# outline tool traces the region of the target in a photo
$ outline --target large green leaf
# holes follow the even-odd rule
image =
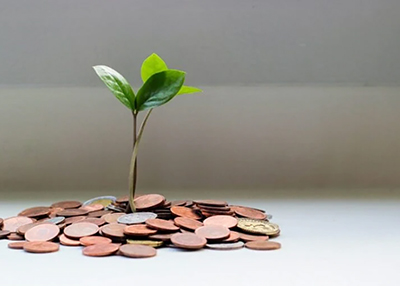
[[[157,54],[153,53],[147,58],[146,58],[142,64],[141,71],[141,75],[143,82],[146,82],[152,75],[168,69],[168,68],[166,64]]]
[[[202,90],[198,88],[189,86],[182,86],[177,95],[188,94],[196,93],[198,92],[202,92]]]
[[[167,70],[155,74],[150,77],[144,84],[138,92],[136,99],[137,110],[140,111],[155,107],[160,106],[166,103],[172,99],[179,91],[184,83],[185,77],[185,73],[181,71],[175,70]]]
[[[93,67],[95,71],[100,78],[115,96],[119,101],[131,110],[135,110],[135,95],[130,85],[126,79],[120,74],[116,71],[109,67],[103,65],[99,65]]]

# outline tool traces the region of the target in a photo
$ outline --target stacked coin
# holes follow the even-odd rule
[[[280,249],[280,243],[268,241],[270,237],[277,237],[280,233],[279,226],[268,221],[268,216],[263,210],[242,206],[233,206],[224,201],[210,200],[180,200],[168,202],[163,195],[156,194],[148,194],[135,197],[136,213],[124,213],[129,203],[129,197],[125,196],[117,198],[113,196],[104,196],[91,199],[83,203],[76,201],[67,201],[57,202],[49,206],[42,206],[29,208],[20,212],[17,216],[4,219],[0,219],[0,239],[5,238],[18,241],[9,243],[9,249],[23,249],[28,252],[37,253],[55,252],[59,250],[59,244],[71,247],[83,247],[82,254],[89,256],[104,256],[117,254],[133,258],[153,257],[157,254],[156,247],[170,247],[194,250],[205,248],[224,250],[238,249],[244,246],[250,249],[261,250]]]

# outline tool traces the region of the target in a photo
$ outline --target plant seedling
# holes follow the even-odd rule
[[[133,117],[133,148],[130,166],[129,177],[129,207],[132,212],[136,212],[134,200],[137,178],[137,159],[138,147],[147,121],[153,109],[167,103],[177,95],[201,92],[199,88],[188,86],[184,86],[185,76],[185,72],[179,70],[169,69],[166,64],[158,55],[153,53],[143,63],[141,69],[141,76],[143,83],[142,87],[138,91],[136,95],[133,89],[129,83],[121,74],[109,67],[102,65],[98,65],[93,67],[99,77],[121,103],[131,110]],[[137,130],[137,120],[138,112],[148,110],[138,131]]]

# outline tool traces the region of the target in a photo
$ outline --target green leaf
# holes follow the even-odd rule
[[[116,71],[107,66],[99,65],[93,67],[95,71],[100,78],[120,102],[130,109],[135,111],[135,95],[130,85],[126,79],[120,74]]]
[[[153,53],[147,59],[146,58],[142,64],[141,71],[141,75],[143,82],[146,82],[152,75],[168,69],[168,68],[166,64],[157,54]]]
[[[172,99],[179,91],[184,83],[185,77],[185,73],[181,71],[175,70],[167,70],[155,74],[150,77],[144,84],[138,92],[136,99],[137,110],[140,111],[160,106],[166,103]]]
[[[188,94],[196,93],[198,92],[202,92],[202,90],[198,88],[189,86],[182,86],[177,95]]]

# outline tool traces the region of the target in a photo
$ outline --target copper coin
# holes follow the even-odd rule
[[[50,208],[48,207],[32,207],[34,208],[29,208],[19,213],[19,216],[33,217],[32,218],[48,215],[50,212]]]
[[[246,247],[250,249],[257,250],[274,250],[279,249],[281,248],[281,244],[277,242],[256,240],[258,241],[251,241],[246,243],[245,246]]]
[[[120,247],[119,252],[124,256],[134,258],[147,258],[156,256],[157,252],[157,250],[151,246],[134,244],[125,244]]]
[[[129,197],[131,196],[127,195],[123,195],[125,196],[118,197],[116,200],[116,203],[120,204],[123,203],[128,203],[129,201]]]
[[[24,240],[24,237],[20,235],[19,235],[16,233],[12,233],[8,235],[7,238],[9,240]]]
[[[162,207],[165,208],[170,208],[171,206],[171,202],[169,201],[165,201]]]
[[[193,233],[177,233],[173,235],[172,234],[171,241],[175,246],[186,249],[200,249],[204,247],[206,245],[207,241],[204,237],[199,236]]]
[[[244,242],[252,241],[256,241],[258,240],[265,241],[269,239],[269,237],[265,235],[253,235],[241,233],[238,233],[241,240],[246,241]]]
[[[203,216],[208,217],[214,216],[217,215],[227,215],[231,216],[235,214],[234,213],[233,211],[229,212],[210,212],[202,210],[201,212]]]
[[[198,207],[202,210],[208,211],[211,212],[215,211],[220,212],[230,212],[231,210],[232,209],[228,206],[222,207],[208,206],[198,205]]]
[[[100,232],[104,235],[113,238],[123,238],[125,237],[124,232],[126,225],[115,223],[111,223],[113,224],[104,225],[106,226],[101,227]]]
[[[177,216],[189,218],[197,220],[201,219],[201,216],[198,214],[193,210],[191,208],[179,206],[174,206],[172,207],[171,208],[171,212],[175,215]]]
[[[147,219],[145,223],[146,223],[147,226],[153,229],[164,231],[168,231],[172,232],[180,230],[179,229],[173,222],[161,219],[160,219],[154,218],[156,219]]]
[[[104,206],[101,204],[88,204],[90,205],[86,205],[79,208],[79,209],[86,210],[90,213],[91,212],[99,211],[104,209]]]
[[[240,236],[238,232],[232,231],[230,231],[230,233],[229,237],[223,240],[222,242],[227,242],[231,243],[232,242],[236,242],[240,240]]]
[[[113,254],[117,252],[120,246],[120,244],[111,243],[107,243],[105,244],[96,244],[89,246],[85,247],[83,250],[83,254],[87,256],[92,256],[97,257],[108,256]]]
[[[57,213],[65,209],[61,208],[50,208],[50,213],[47,215],[51,218],[53,218],[57,216]]]
[[[186,202],[188,201],[185,200],[176,200],[171,202],[171,206],[186,206]]]
[[[49,241],[54,239],[59,234],[60,230],[58,226],[53,224],[48,224],[44,223],[33,227],[28,230],[25,234],[25,239],[28,241]]]
[[[99,228],[96,224],[85,222],[79,222],[70,225],[64,229],[64,234],[68,237],[74,239],[78,239],[85,236],[91,236],[97,233],[99,229]]]
[[[165,200],[165,197],[161,195],[157,194],[146,194],[148,195],[143,195],[134,199],[134,202],[137,210],[145,210],[157,207],[164,204]]]
[[[230,230],[226,227],[218,225],[211,225],[207,226],[204,226],[199,228],[195,230],[195,234],[196,234],[205,238],[208,240],[218,240],[227,238],[230,234]]]
[[[16,232],[18,232],[16,233],[22,236],[24,236],[27,231],[35,226],[45,223],[46,222],[35,222],[33,223],[27,224],[19,227]]]
[[[55,252],[59,250],[59,244],[51,242],[43,241],[34,241],[32,242],[26,242],[23,247],[25,251],[33,253],[44,253]]]
[[[149,228],[145,225],[129,225],[131,226],[127,226],[124,228],[124,232],[126,235],[135,236],[145,236],[157,233],[157,230],[151,229]]]
[[[196,220],[184,217],[176,217],[174,220],[175,224],[180,227],[194,231],[198,228],[204,225],[203,223]]]
[[[84,216],[72,216],[74,217],[69,217],[65,219],[64,223],[67,225],[85,220],[88,217]]]
[[[217,216],[212,216],[204,220],[204,225],[219,225],[224,226],[228,228],[231,228],[236,227],[238,222],[237,219],[231,216],[223,215],[215,215]]]
[[[167,233],[165,234],[157,234],[151,235],[150,234],[149,239],[153,240],[166,241],[170,241],[171,237],[172,237],[173,233]]]
[[[26,241],[20,241],[18,242],[12,242],[8,244],[8,248],[15,249],[23,249],[24,245],[25,245]]]
[[[0,230],[0,239],[5,238],[9,235],[11,234],[11,232],[7,230]]]
[[[183,206],[190,207],[194,206],[194,202],[191,200],[187,200],[185,205]]]
[[[79,239],[81,245],[86,246],[97,244],[112,243],[112,240],[109,238],[104,237],[100,236],[87,236]]]
[[[99,226],[101,226],[105,224],[106,223],[104,219],[100,218],[90,217],[88,217],[81,222],[88,222],[93,223]]]
[[[98,211],[91,212],[87,215],[90,217],[97,217],[99,218],[103,216],[104,215],[112,213],[112,211],[108,210],[102,210]]]
[[[3,230],[7,230],[11,232],[16,232],[16,231],[20,226],[34,222],[33,221],[33,219],[23,216],[18,216],[14,217],[11,217],[4,220],[3,225]]]
[[[57,212],[57,216],[72,217],[76,216],[80,216],[88,214],[89,212],[88,210],[80,209],[64,209],[64,210]]]
[[[117,223],[118,218],[123,215],[125,214],[123,213],[109,213],[111,214],[107,214],[101,217],[103,219],[108,223],[110,224],[113,223]]]
[[[81,202],[77,201],[62,201],[54,203],[50,206],[53,208],[58,208],[69,209],[78,208],[82,205]]]
[[[221,207],[228,205],[227,202],[223,201],[215,200],[196,200],[194,201],[197,205],[212,206],[223,206]]]
[[[81,246],[81,245],[79,240],[74,240],[67,237],[63,234],[62,233],[59,237],[59,240],[62,245],[69,246]]]
[[[266,219],[266,214],[260,211],[250,208],[238,206],[233,206],[232,208],[237,215],[242,217],[246,217],[248,218],[262,220]]]

